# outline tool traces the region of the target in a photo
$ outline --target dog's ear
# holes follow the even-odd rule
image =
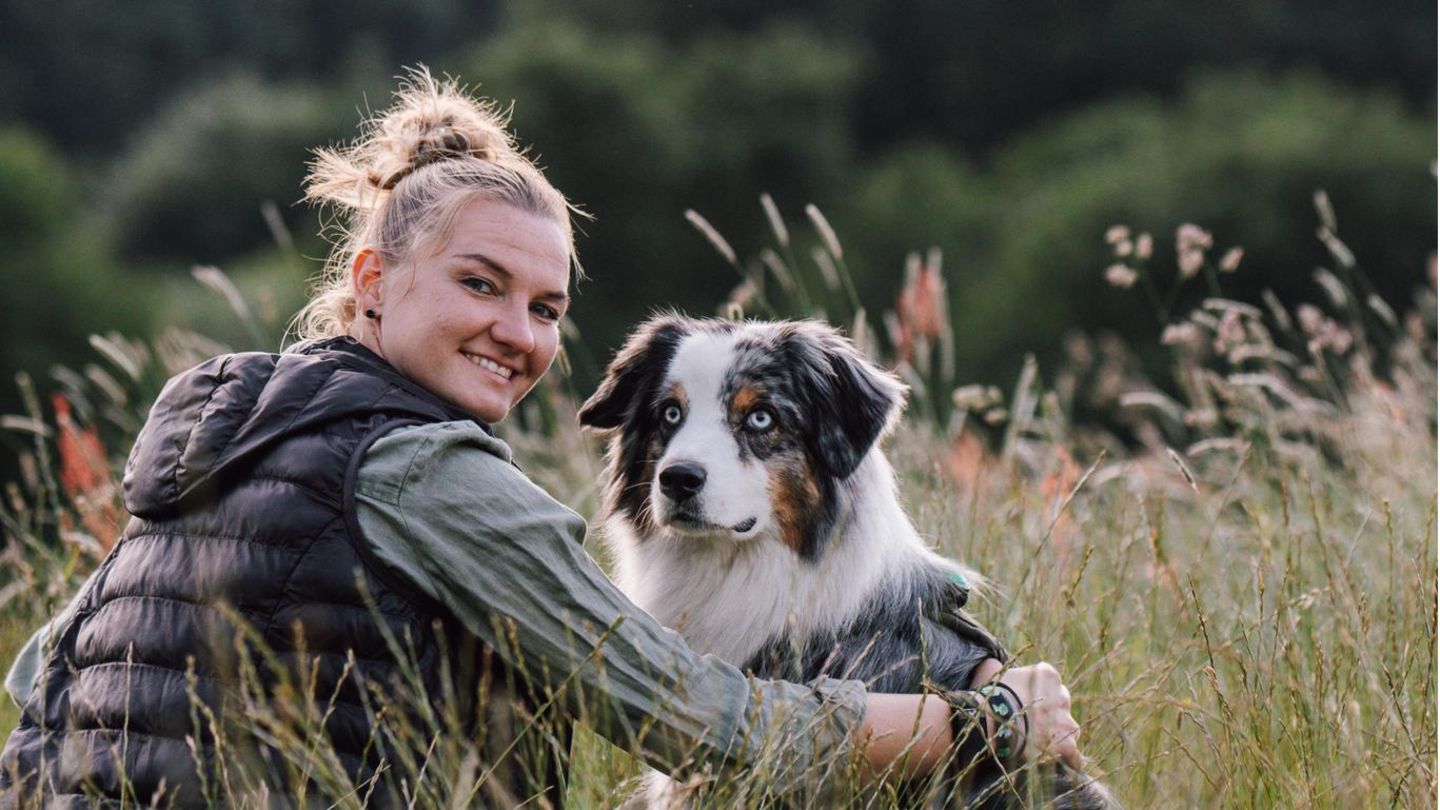
[[[636,330],[608,367],[598,389],[580,408],[578,415],[581,425],[599,430],[608,430],[620,427],[631,417],[637,404],[650,395],[675,353],[681,340],[690,332],[688,319],[673,313],[651,318]]]
[[[787,341],[792,349],[792,368],[800,380],[811,411],[817,416],[812,450],[835,478],[848,477],[878,440],[888,433],[903,407],[905,386],[891,374],[879,368],[862,355],[853,343],[826,326],[813,323],[796,324]]]

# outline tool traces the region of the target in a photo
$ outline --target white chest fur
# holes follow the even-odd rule
[[[891,469],[879,451],[872,452],[845,484],[840,518],[818,561],[805,561],[775,537],[762,534],[741,543],[724,537],[675,536],[666,532],[640,539],[624,520],[612,520],[607,536],[617,555],[618,581],[629,597],[662,623],[679,631],[698,652],[711,653],[737,665],[746,662],[767,642],[789,629],[796,638],[849,624],[873,596],[917,564],[964,570],[926,548],[898,503]]]

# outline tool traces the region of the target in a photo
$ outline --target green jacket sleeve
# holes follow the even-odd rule
[[[591,724],[598,733],[671,774],[697,767],[766,767],[767,777],[781,782],[801,778],[813,765],[841,763],[866,706],[861,682],[823,679],[808,685],[754,679],[714,656],[697,654],[678,636],[629,601],[584,550],[585,520],[540,489],[510,463],[509,448],[474,425],[459,422],[403,428],[375,442],[361,463],[356,486],[358,519],[367,543],[379,558],[444,606],[470,631],[553,690],[564,686],[564,706]]]

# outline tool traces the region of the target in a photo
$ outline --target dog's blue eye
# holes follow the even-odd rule
[[[673,403],[666,406],[662,412],[662,417],[666,423],[673,426],[679,424],[683,416],[683,413],[678,405]]]
[[[767,410],[762,408],[751,411],[747,417],[746,422],[746,426],[751,429],[757,431],[762,431],[767,430],[773,426],[774,420],[773,415]]]

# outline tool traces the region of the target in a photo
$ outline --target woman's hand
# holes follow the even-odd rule
[[[1026,731],[1025,756],[1030,759],[1060,759],[1073,768],[1082,768],[1082,761],[1078,747],[1079,726],[1071,714],[1071,697],[1055,667],[1047,662],[1028,666],[1008,668],[998,680],[1015,691],[1024,705],[1022,729]],[[971,686],[976,687],[993,680],[1003,667],[998,660],[988,659],[977,667]]]

